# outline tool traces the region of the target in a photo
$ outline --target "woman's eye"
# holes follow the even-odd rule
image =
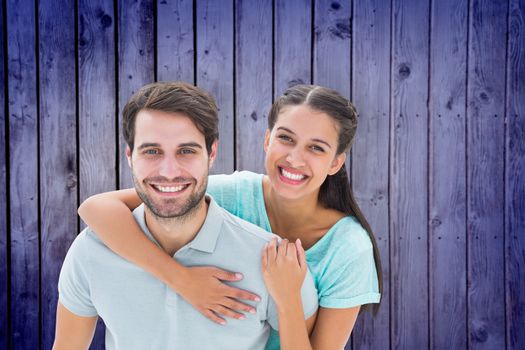
[[[279,139],[284,141],[291,142],[292,140],[289,136],[285,135],[281,135],[277,136]]]
[[[311,147],[314,151],[319,152],[325,152],[325,151],[322,147],[314,145],[314,146]]]

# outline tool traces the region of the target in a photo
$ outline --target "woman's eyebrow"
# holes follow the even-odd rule
[[[314,138],[312,141],[324,144],[331,149],[332,148],[330,144],[322,139]],[[285,127],[281,126],[276,129],[278,130],[283,130],[294,135],[297,135],[293,131]]]

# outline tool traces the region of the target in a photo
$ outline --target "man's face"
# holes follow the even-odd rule
[[[170,218],[181,217],[190,214],[202,204],[207,185],[207,180],[209,169],[215,157],[216,142],[212,147],[210,156],[206,149],[204,136],[184,113],[170,113],[153,110],[141,110],[136,116],[134,147],[133,152],[127,149],[128,162],[132,170],[136,190],[145,204],[154,215],[160,218]]]

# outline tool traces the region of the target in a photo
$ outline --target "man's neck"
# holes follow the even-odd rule
[[[194,239],[204,223],[207,215],[208,207],[208,202],[204,198],[197,206],[194,211],[183,217],[171,218],[159,218],[152,214],[149,209],[145,206],[145,221],[148,228],[152,235],[164,250],[171,256],[172,256],[182,247]]]

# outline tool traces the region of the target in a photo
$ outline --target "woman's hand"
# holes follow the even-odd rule
[[[299,239],[294,243],[290,243],[285,238],[278,244],[276,239],[272,239],[263,249],[262,260],[262,268],[263,276],[267,289],[274,300],[278,309],[282,309],[291,301],[296,300],[301,297],[301,289],[307,270],[307,264],[304,250]]]
[[[219,324],[225,325],[226,321],[219,315],[237,319],[243,319],[246,317],[240,311],[255,313],[255,308],[237,300],[241,299],[255,301],[260,301],[259,297],[252,293],[226,285],[221,281],[228,281],[233,282],[241,280],[243,278],[242,274],[230,272],[214,267],[188,267],[183,270],[184,279],[177,279],[177,283],[169,284],[169,287],[178,292],[184,299],[205,316],[211,320]]]

